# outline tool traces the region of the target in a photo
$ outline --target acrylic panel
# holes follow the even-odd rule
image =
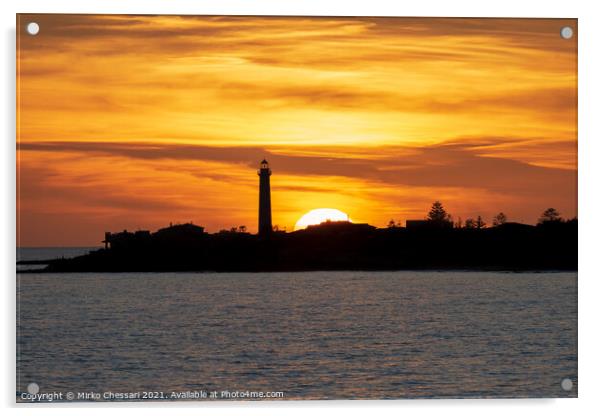
[[[577,19],[19,14],[17,18],[17,337],[16,402],[162,401],[577,397]]]

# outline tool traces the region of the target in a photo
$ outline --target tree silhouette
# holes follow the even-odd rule
[[[547,208],[542,214],[539,219],[539,224],[554,222],[558,222],[562,221],[560,214],[556,209],[552,208]]]
[[[392,219],[388,222],[387,227],[388,228],[399,228],[401,227],[401,223],[399,221],[397,222],[396,223],[394,219]]]
[[[465,222],[465,228],[469,229],[473,229],[476,228],[476,222],[474,219],[470,218],[467,218]]]
[[[503,212],[499,212],[493,219],[493,226],[496,227],[506,223],[507,221],[507,217]]]
[[[486,228],[486,225],[485,220],[484,222],[482,218],[480,215],[477,218],[476,222],[475,220],[475,227],[478,229]]]
[[[435,201],[432,206],[427,216],[428,221],[436,222],[439,223],[448,222],[451,220],[451,216],[447,213],[440,201]]]
[[[240,225],[238,228],[239,232],[243,233],[247,232],[247,227],[244,225]]]
[[[454,227],[459,229],[463,227],[462,217],[458,217],[458,219],[455,225],[456,226]]]

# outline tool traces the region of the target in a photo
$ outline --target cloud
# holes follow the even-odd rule
[[[85,154],[102,154],[136,159],[155,160],[164,159],[198,161],[213,161],[231,163],[246,166],[250,169],[256,168],[258,161],[266,156],[274,170],[285,174],[315,176],[341,176],[382,182],[395,185],[445,187],[482,188],[505,193],[560,192],[575,193],[576,170],[544,167],[502,157],[482,156],[479,149],[487,148],[491,140],[476,141],[472,143],[455,142],[444,144],[409,148],[395,147],[379,149],[384,158],[376,161],[359,157],[315,156],[299,156],[292,154],[274,153],[265,148],[257,147],[217,147],[173,144],[94,142],[57,142],[23,143],[18,146],[21,151],[73,152]],[[396,152],[407,153],[403,156],[397,156]]]
[[[20,24],[32,19],[39,20],[42,29],[38,37],[19,36],[20,105],[22,117],[21,139],[34,140],[42,135],[53,140],[86,138],[105,141],[116,135],[129,141],[149,138],[168,138],[181,141],[223,135],[228,139],[220,144],[255,144],[335,142],[390,144],[396,140],[411,144],[432,136],[447,140],[459,136],[496,134],[522,136],[566,136],[575,132],[576,42],[561,40],[558,35],[559,27],[576,21],[551,19],[480,19],[352,18],[80,15],[21,15]]]
[[[64,181],[65,175],[57,167],[45,165],[39,166],[28,166],[24,169],[19,169],[19,183],[18,192],[22,211],[36,208],[39,202],[48,211],[56,210],[60,212],[75,212],[88,211],[88,215],[93,215],[104,208],[108,208],[112,211],[131,212],[156,212],[175,211],[183,209],[187,206],[184,201],[162,198],[158,198],[154,195],[146,195],[142,192],[138,193],[125,192],[121,185],[116,182],[112,183],[102,179],[103,175],[90,172],[69,175],[69,181]]]

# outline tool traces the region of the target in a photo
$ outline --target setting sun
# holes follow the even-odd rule
[[[328,208],[321,208],[319,209],[315,209],[310,211],[304,215],[296,222],[295,226],[295,230],[298,230],[306,228],[311,225],[316,225],[328,221],[347,221],[352,222],[348,215],[341,211],[336,209]]]

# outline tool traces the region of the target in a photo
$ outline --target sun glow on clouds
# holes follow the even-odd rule
[[[273,170],[273,222],[291,230],[300,215],[317,206],[337,206],[361,222],[382,226],[392,219],[422,218],[432,200],[441,199],[455,216],[493,215],[502,209],[511,219],[533,222],[542,209],[553,205],[566,216],[576,215],[576,39],[561,40],[559,27],[576,24],[575,20],[467,19],[308,18],[49,15],[22,16],[18,25],[19,244],[26,245],[53,245],[51,235],[60,235],[65,245],[94,244],[105,230],[137,227],[154,229],[172,221],[192,221],[213,231],[243,224],[256,231],[257,163],[267,155]],[[34,19],[43,28],[36,37],[24,35],[24,25]]]

